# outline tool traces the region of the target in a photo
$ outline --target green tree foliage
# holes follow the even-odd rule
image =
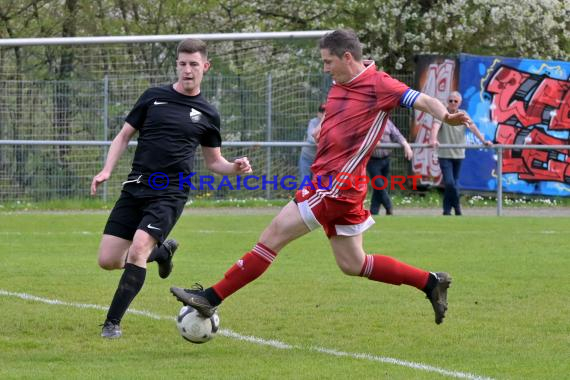
[[[570,59],[569,0],[521,0],[514,3],[508,0],[371,0],[366,2],[353,0],[320,0],[250,1],[232,0],[189,2],[170,0],[94,0],[25,1],[0,0],[0,37],[47,37],[73,35],[82,36],[111,35],[146,35],[332,29],[343,27],[353,28],[359,33],[369,55],[389,69],[411,70],[414,55],[424,53],[458,54],[465,53],[566,60]],[[240,52],[251,48],[252,42],[231,42],[226,45],[226,53],[235,67],[243,68],[247,63],[240,59]],[[152,50],[139,52],[142,63],[148,68],[156,67],[161,56],[161,45],[156,45]],[[308,49],[315,46],[313,42],[301,48]]]
[[[359,25],[357,29],[368,48],[368,52],[386,67],[398,70],[409,70],[413,68],[413,55],[425,53],[437,53],[448,55],[461,53],[564,60],[570,59],[569,5],[568,0],[523,0],[514,2],[507,0],[450,0],[446,1],[380,0],[365,2],[346,0],[343,6],[347,13],[343,20],[344,24],[349,27]]]

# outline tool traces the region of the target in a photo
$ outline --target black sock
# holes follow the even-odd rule
[[[120,280],[107,315],[107,320],[119,324],[122,318],[132,301],[141,289],[144,283],[146,275],[146,269],[130,263],[125,264],[123,275]]]
[[[152,250],[147,262],[157,261],[158,263],[163,262],[168,259],[170,253],[163,244],[159,246],[157,246]]]
[[[212,306],[217,306],[221,304],[222,300],[213,289],[214,288],[208,288],[204,290],[204,295],[205,297],[209,302]]]
[[[436,275],[435,274],[430,272],[429,275],[427,283],[423,290],[426,294],[429,297],[433,289],[435,288],[439,281]]]

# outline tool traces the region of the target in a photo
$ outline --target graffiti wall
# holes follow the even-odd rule
[[[570,62],[461,55],[457,61],[428,56],[420,71],[418,88],[444,102],[450,91],[457,90],[463,95],[462,108],[469,113],[485,138],[497,144],[570,145]],[[504,151],[503,156],[503,188],[505,192],[540,195],[570,196],[570,150],[559,150],[518,149]],[[460,184],[463,189],[486,191],[495,191],[497,186],[497,155],[492,149],[468,149],[462,168]],[[413,164],[414,173],[422,175],[423,183],[438,184],[440,179],[436,153],[426,148]],[[412,139],[417,142],[428,142],[432,121],[416,111]],[[476,137],[468,130],[466,138],[466,143],[480,145]],[[457,86],[453,78],[458,77]]]
[[[458,77],[457,64],[456,60],[440,56],[432,56],[420,56],[417,61],[417,74],[418,82],[415,87],[422,92],[430,95],[438,99],[445,104],[449,93],[458,87]],[[428,185],[438,185],[441,181],[441,171],[438,164],[437,157],[437,152],[431,148],[421,148],[414,151],[414,156],[412,160],[412,169],[415,175],[421,175],[421,184]],[[433,121],[433,117],[427,113],[415,111],[414,118],[410,133],[410,140],[418,143],[427,144],[430,138]]]
[[[463,106],[487,138],[498,144],[565,145],[570,144],[570,62],[563,62],[461,55],[459,60],[460,70],[459,91],[463,94],[464,102]],[[563,196],[570,196],[570,158],[568,150],[544,150],[526,149],[524,150],[506,150],[503,155],[503,185],[506,192]],[[467,152],[462,173],[464,179],[461,183],[466,189],[495,190],[497,185],[496,172],[496,156],[486,151],[473,150]]]

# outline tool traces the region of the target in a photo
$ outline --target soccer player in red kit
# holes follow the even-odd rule
[[[325,105],[325,113],[321,127],[316,133],[318,140],[316,159],[311,168],[316,182],[298,191],[294,199],[286,205],[263,232],[257,244],[231,267],[220,281],[209,288],[205,289],[198,285],[190,289],[172,287],[171,292],[182,303],[193,307],[209,318],[223,300],[261,275],[274,260],[280,250],[290,242],[321,226],[329,239],[336,261],[342,272],[348,275],[365,277],[371,280],[397,285],[406,284],[424,291],[434,310],[436,324],[442,323],[447,307],[447,289],[451,282],[450,274],[443,272],[429,272],[409,265],[388,256],[367,254],[363,251],[362,233],[375,223],[368,210],[363,207],[367,189],[367,182],[356,180],[361,176],[365,176],[367,162],[382,134],[391,110],[397,106],[412,108],[428,113],[450,125],[459,125],[469,122],[469,117],[463,113],[450,114],[439,100],[418,92],[382,72],[377,71],[374,61],[363,61],[361,45],[356,34],[350,30],[336,30],[321,38],[319,45],[325,72],[330,73],[334,81]]]

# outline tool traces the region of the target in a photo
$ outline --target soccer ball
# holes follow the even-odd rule
[[[217,311],[209,318],[202,316],[197,310],[190,306],[186,305],[181,308],[176,320],[177,327],[182,337],[188,341],[198,344],[207,342],[215,337],[218,330],[220,321]]]

